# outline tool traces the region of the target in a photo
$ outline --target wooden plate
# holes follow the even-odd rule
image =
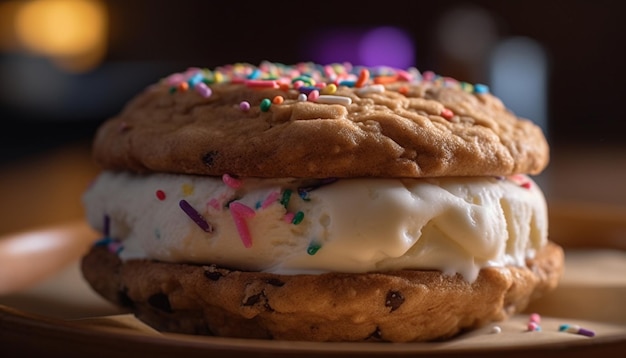
[[[626,349],[626,215],[625,209],[566,203],[550,205],[550,238],[566,248],[565,276],[557,290],[533,303],[526,312],[507,321],[491,325],[444,342],[395,344],[381,343],[323,343],[253,340],[157,333],[129,315],[112,306],[91,291],[80,275],[77,259],[85,249],[85,235],[91,235],[81,223],[35,231],[41,240],[48,240],[62,232],[74,248],[65,265],[55,264],[56,272],[18,290],[0,295],[0,356],[85,357],[176,357],[320,357],[386,357],[390,356],[483,357],[501,356],[514,357],[549,357],[566,353],[569,357],[608,356],[621,356]],[[558,331],[561,324],[578,325],[594,332],[594,337]],[[541,331],[527,332],[526,327],[531,311],[542,314]],[[7,277],[6,266],[0,261],[0,278]],[[11,238],[0,238],[0,244],[8,242]],[[497,324],[501,333],[491,331]]]

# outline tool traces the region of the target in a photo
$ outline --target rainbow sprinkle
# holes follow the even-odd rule
[[[539,314],[535,313],[534,313],[529,316],[529,321],[527,325],[527,330],[530,331],[541,331],[541,326],[539,325],[541,321],[541,318]]]
[[[202,215],[191,206],[187,201],[183,199],[184,200],[180,200],[179,205],[182,210],[204,231],[210,233],[213,231],[212,226],[206,221]]]
[[[109,252],[116,254],[118,254],[122,252],[124,248],[122,243],[118,240],[113,239],[105,236],[105,237],[97,241],[94,245],[97,246],[105,246]]]
[[[249,248],[252,246],[252,238],[247,223],[247,219],[254,217],[256,213],[253,209],[239,202],[233,202],[229,204],[230,212],[235,224],[237,230],[239,234],[244,247]]]
[[[268,98],[264,98],[261,102],[260,104],[260,108],[262,112],[266,112],[269,111],[270,108],[272,103]]]
[[[111,238],[110,227],[110,216],[105,214],[103,218],[103,233],[104,237],[94,243],[94,246],[106,246],[109,252],[113,253],[118,254],[123,250],[123,244],[118,240]]]
[[[564,324],[559,327],[559,331],[561,332],[565,332],[577,334],[589,337],[593,337],[595,336],[595,332],[594,331],[583,328],[577,325]]]
[[[530,331],[541,331],[541,327],[535,322],[529,322],[527,326],[527,330]]]
[[[224,174],[222,177],[222,181],[229,187],[235,189],[237,189],[241,187],[242,183],[242,181],[228,174]]]
[[[162,201],[166,199],[166,195],[164,191],[162,190],[157,190],[155,193],[156,196],[158,200]]]
[[[382,84],[373,84],[375,85],[371,85],[358,89],[357,92],[360,96],[361,95],[373,93],[384,93],[386,89]]]
[[[526,189],[530,189],[532,186],[531,182],[526,176],[519,174],[514,174],[509,176],[508,175],[507,179],[515,183],[521,187]]]
[[[350,63],[322,65],[304,61],[291,66],[265,61],[256,66],[246,63],[238,63],[221,66],[212,70],[204,68],[190,68],[183,72],[170,75],[163,80],[169,87],[169,93],[184,93],[192,89],[205,99],[212,96],[211,85],[223,83],[239,84],[254,89],[279,89],[286,92],[294,89],[298,92],[297,101],[308,101],[324,104],[349,106],[352,101],[351,97],[336,95],[339,86],[354,88],[357,95],[367,95],[379,93],[392,89],[404,95],[410,94],[408,85],[424,83],[431,86],[450,87],[457,88],[471,94],[480,95],[489,93],[489,86],[479,83],[474,85],[448,77],[440,76],[431,71],[421,72],[414,68],[402,69],[385,66],[366,67],[362,66],[354,66]],[[262,112],[270,112],[272,104],[277,105],[293,97],[281,96],[263,99],[258,104]],[[251,103],[244,101],[238,105],[243,112],[250,110]],[[452,118],[447,111],[442,112],[442,116],[447,119]],[[403,83],[407,85],[391,87],[387,86]]]
[[[303,220],[304,216],[304,213],[301,211],[297,211],[299,212],[295,213],[292,219],[291,223],[295,225],[296,225],[300,224]]]
[[[243,102],[240,102],[239,107],[242,111],[246,112],[250,110],[251,107],[249,102],[245,101],[241,101]]]
[[[288,223],[292,223],[293,220],[295,215],[293,212],[287,212],[284,216],[283,218],[284,222]]]
[[[247,80],[243,83],[248,87],[263,88],[277,88],[279,87],[277,81],[273,80]]]
[[[343,96],[327,95],[319,95],[315,101],[318,103],[331,104],[338,104],[346,106],[348,106],[352,103],[352,99],[348,97]]]
[[[181,186],[181,189],[183,196],[189,196],[193,194],[194,190],[194,189],[193,185],[186,183]]]
[[[307,98],[309,100],[307,101],[315,102],[319,99],[320,95],[318,90],[316,89],[314,89],[310,91]]]
[[[292,190],[289,189],[285,189],[280,200],[281,205],[283,205],[286,209],[291,198]]]
[[[221,206],[219,202],[216,198],[211,198],[207,204],[207,207],[210,207],[216,210],[222,209],[221,208]]]
[[[537,324],[541,323],[541,316],[537,313],[531,313],[529,317],[529,321],[534,322],[538,323]]]
[[[206,84],[202,82],[199,83],[193,87],[196,91],[198,93],[203,97],[205,98],[209,98],[212,94],[212,90]]]
[[[441,112],[441,116],[446,119],[449,120],[451,120],[454,116],[454,112],[451,110],[447,108],[444,108]]]
[[[489,87],[483,84],[475,84],[474,87],[474,93],[479,94],[484,94],[489,93]]]
[[[326,95],[330,95],[334,94],[337,90],[337,86],[335,84],[331,83],[326,86],[321,90],[321,94]]]
[[[368,81],[370,77],[370,71],[366,68],[362,68],[360,71],[359,76],[357,80],[354,85],[355,87],[359,88],[364,86]]]
[[[312,256],[316,254],[321,247],[321,244],[318,243],[314,241],[312,241],[309,245],[307,249],[307,254]]]
[[[284,97],[282,96],[276,96],[272,99],[272,103],[275,104],[282,104],[284,101]]]
[[[271,192],[262,203],[261,202],[260,208],[265,209],[278,200],[279,192],[275,191],[273,192]]]

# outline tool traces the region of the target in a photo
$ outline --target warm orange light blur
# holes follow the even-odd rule
[[[80,71],[91,69],[100,63],[106,51],[107,21],[107,12],[103,3],[96,0],[33,0],[22,4],[15,18],[15,31],[19,40],[24,47],[33,52],[51,57],[56,63],[69,70]]]
[[[0,2],[0,51],[12,51],[18,48],[18,43],[14,29],[14,22],[16,16],[23,3],[16,1],[9,1],[7,2]]]

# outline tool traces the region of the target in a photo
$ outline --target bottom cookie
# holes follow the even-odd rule
[[[94,246],[81,262],[83,275],[95,291],[110,301],[133,312],[141,320],[160,331],[230,337],[315,341],[378,341],[401,342],[442,340],[495,321],[500,321],[524,309],[531,300],[556,287],[563,269],[563,251],[557,244],[550,243],[532,259],[528,260],[525,267],[483,268],[475,282],[469,283],[459,275],[445,275],[438,271],[405,270],[390,272],[356,274],[330,273],[315,275],[279,275],[270,273],[237,271],[211,265],[176,264],[144,260],[123,261],[103,247]]]

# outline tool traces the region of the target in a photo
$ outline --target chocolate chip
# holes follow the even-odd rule
[[[376,327],[376,328],[373,333],[372,333],[364,340],[369,341],[377,341],[382,340],[382,334],[379,327]]]
[[[242,304],[245,306],[251,306],[259,302],[261,297],[261,293],[258,294],[254,295],[253,295],[247,298],[247,300]]]
[[[222,273],[221,273],[217,271],[204,271],[204,276],[213,281],[217,281],[223,276]]]
[[[269,304],[266,297],[264,292],[260,292],[260,293],[250,296],[243,302],[243,306],[253,306],[259,303],[262,303],[265,310],[270,311],[268,312],[273,312],[274,310]]]
[[[219,153],[216,151],[209,151],[202,157],[202,161],[205,165],[210,166],[212,166],[214,163],[215,156]]]
[[[128,289],[129,288],[125,287],[123,289],[118,291],[117,296],[117,303],[124,307],[130,308],[134,307],[134,301],[129,297],[127,293]]]
[[[401,306],[405,299],[399,291],[389,291],[387,294],[386,298],[385,305],[386,306],[391,308],[390,312],[392,312],[399,308]]]
[[[271,278],[266,280],[266,283],[271,285],[274,286],[278,287],[282,287],[285,283],[278,279],[274,278]]]
[[[157,293],[155,294],[154,294],[148,298],[148,303],[152,306],[160,310],[168,313],[172,313],[173,311],[170,304],[169,299],[167,295],[163,293]]]

